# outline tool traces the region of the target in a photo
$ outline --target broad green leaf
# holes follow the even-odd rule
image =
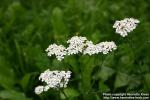
[[[68,33],[67,30],[66,26],[63,19],[63,14],[62,10],[58,7],[57,7],[53,9],[52,13],[52,17],[51,21],[54,31],[56,35],[55,36],[56,39],[59,39],[63,36]],[[60,35],[63,34],[62,36]]]
[[[118,72],[116,77],[114,86],[115,88],[116,90],[116,88],[128,85],[129,80],[129,76],[128,75],[124,73]]]
[[[108,67],[110,67],[114,65],[115,64],[114,53],[110,53],[112,54],[109,54],[105,57],[102,59],[104,60],[101,66]]]
[[[24,49],[25,54],[25,58],[27,62],[31,64],[33,66],[35,66],[31,69],[35,69],[33,68],[35,67],[39,68],[42,72],[43,71],[47,68],[48,68],[49,64],[50,66],[49,62],[50,63],[47,56],[45,56],[47,55],[43,53],[41,46],[37,45],[35,46],[28,46],[28,47]]]
[[[14,75],[15,75],[13,70],[8,63],[3,57],[0,57],[0,70],[1,68],[0,73],[0,85],[4,88],[8,89],[12,87],[16,81],[15,80]]]
[[[95,44],[99,42],[101,35],[97,32],[92,34],[92,39],[94,43],[95,41]]]
[[[78,73],[80,68],[79,69],[79,65],[76,58],[73,56],[66,56],[66,59],[65,57],[64,62],[68,64],[72,69],[74,73]]]
[[[46,54],[42,53],[42,51],[40,52],[39,53],[35,59],[36,63],[35,63],[38,68],[42,71],[43,71],[50,66],[50,62]]]
[[[137,91],[138,87],[141,85],[142,81],[141,80],[141,76],[139,76],[132,74],[134,75],[130,75],[130,80],[128,86],[126,90],[129,91],[133,91],[133,90]]]
[[[107,80],[110,76],[114,74],[115,71],[111,68],[107,67],[103,67],[105,66],[101,67],[101,71],[98,73],[98,77],[100,77],[103,81]]]
[[[126,56],[125,54],[121,57],[120,58],[118,62],[118,67],[116,68],[120,71],[123,71],[128,73],[132,71],[133,69],[134,71],[134,69],[133,65],[134,67],[133,63],[133,59],[132,55],[127,54]]]
[[[32,100],[28,98],[27,98],[24,93],[19,92],[12,90],[2,90],[4,91],[0,91],[0,98],[4,99],[13,100]]]
[[[13,78],[9,77],[8,79],[8,76],[5,76],[0,74],[0,85],[4,88],[8,89],[12,88],[15,82]]]
[[[31,74],[26,74],[22,79],[20,83],[24,91],[26,91],[28,89],[28,85],[30,80]]]
[[[146,84],[145,82],[145,87],[149,88],[150,91],[150,73],[148,74],[147,74],[144,76],[145,80]]]
[[[73,88],[67,88],[63,90],[65,91],[64,92],[67,97],[72,98],[78,97],[80,95],[78,91]],[[65,99],[65,97],[63,93],[62,94],[62,91],[60,95],[62,99]]]
[[[99,90],[103,92],[107,92],[111,90],[110,89],[106,84],[105,85],[103,81],[99,81]]]
[[[63,64],[60,60],[59,62],[55,57],[52,61],[52,66],[51,70],[52,68],[61,70],[64,69],[65,64],[64,66]]]
[[[94,66],[94,57],[84,56],[82,56],[80,60],[81,62],[82,60],[82,67],[81,65],[82,69],[81,67],[82,74],[81,72],[82,82],[82,84],[81,89],[82,87],[82,92],[87,92],[88,88],[89,90],[91,86],[91,81],[92,77],[91,74],[93,70]]]

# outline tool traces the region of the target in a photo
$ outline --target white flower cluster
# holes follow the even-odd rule
[[[41,73],[40,77],[39,75],[39,80],[41,80],[41,81],[46,83],[46,85],[44,86],[37,86],[35,89],[35,93],[38,94],[43,93],[41,92],[47,91],[51,88],[55,89],[60,88],[66,88],[68,83],[71,76],[71,71],[56,71],[58,70],[54,71],[50,71],[49,69],[47,70],[43,73]]]
[[[117,49],[117,47],[115,43],[113,41],[109,42],[108,41],[97,43],[99,44],[95,44],[91,41],[87,40],[87,38],[85,37],[77,36],[73,36],[72,38],[67,41],[67,43],[70,45],[66,48],[62,45],[51,44],[46,50],[46,51],[49,57],[50,56],[55,55],[58,60],[60,61],[65,58],[63,57],[66,55],[71,55],[81,53],[91,55],[100,53],[107,54],[112,51]],[[45,86],[40,85],[35,88],[35,92],[36,94],[40,94],[45,91],[47,91],[51,88],[55,89],[62,88],[66,88],[68,83],[71,76],[71,71],[60,71],[56,70],[54,71],[50,71],[49,69],[40,74],[39,79],[40,80],[46,84]],[[113,26],[113,28],[116,28],[116,33],[120,34],[123,37],[127,36],[129,32],[133,31],[136,27],[139,22],[139,20],[132,18],[125,18],[125,19],[118,21],[115,22]]]
[[[116,33],[120,34],[122,37],[123,37],[127,36],[129,32],[133,31],[136,27],[137,25],[140,21],[136,19],[132,18],[125,18],[125,19],[118,21],[115,22],[113,26],[113,28],[116,28]]]
[[[59,45],[53,44],[52,45],[48,45],[50,46],[46,49],[47,54],[48,52],[48,56],[50,56],[55,55],[58,60],[60,61],[65,58],[63,57],[67,54],[66,49],[63,45]]]
[[[65,58],[63,57],[66,55],[71,55],[80,53],[87,54],[91,55],[101,53],[106,54],[112,51],[112,50],[116,50],[117,47],[115,43],[113,42],[102,42],[95,45],[94,45],[92,41],[87,40],[87,38],[85,37],[77,36],[73,36],[72,38],[67,41],[67,42],[69,45],[66,49],[64,46],[60,45],[59,46],[55,44],[50,45],[46,50],[48,52],[48,56],[50,56],[55,55],[58,60],[60,61]]]
[[[73,37],[66,42],[69,43],[69,47],[67,49],[67,54],[70,55],[75,54],[82,53],[83,50],[85,46],[85,41],[86,43],[87,39],[88,38],[79,36],[75,36]]]
[[[102,42],[95,45],[91,42],[93,41],[88,41],[87,43],[87,47],[84,51],[83,54],[87,54],[91,55],[100,53],[107,54],[113,50],[116,50],[117,48],[116,44],[112,41],[113,42],[109,42],[105,41],[107,42]]]
[[[44,90],[44,86],[37,86],[35,89],[35,93],[37,94],[41,94]]]

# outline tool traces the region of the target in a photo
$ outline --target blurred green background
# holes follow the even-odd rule
[[[69,70],[73,71],[71,80],[67,88],[64,90],[69,100],[102,100],[102,92],[150,92],[150,11],[150,0],[0,0],[0,100],[56,100],[65,99],[64,95],[56,90],[50,90],[47,92],[37,96],[34,92],[34,88],[42,83],[38,79],[39,74],[48,68],[52,70]],[[78,55],[66,57],[62,62],[57,61],[54,57],[48,58],[45,51],[49,44],[54,43],[66,45],[66,40],[75,35],[84,36],[96,43],[103,41],[115,41],[118,46],[117,50],[107,55],[101,55],[88,56]],[[127,17],[131,17],[139,19],[141,22],[135,30],[128,35],[130,36],[123,38],[114,32],[116,31],[112,27],[115,21],[126,18]]]

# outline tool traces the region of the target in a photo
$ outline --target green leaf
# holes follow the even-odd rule
[[[82,67],[81,71],[82,71],[81,75],[82,79],[82,83],[81,88],[82,88],[82,92],[84,92],[84,93],[88,91],[86,90],[89,90],[91,86],[91,84],[92,76],[91,76],[94,66],[94,57],[84,56],[81,57],[82,64],[81,68]]]
[[[150,72],[148,75],[147,73],[144,77],[146,82],[145,86],[146,85],[145,87],[149,86],[148,87],[150,91]]]
[[[9,88],[13,87],[14,83],[15,83],[14,79],[7,76],[3,75],[0,74],[0,84],[3,88],[7,89],[11,89]]]
[[[115,60],[114,57],[114,53],[110,53],[112,54],[108,54],[104,59],[102,66],[106,67],[110,67],[114,65]]]
[[[50,64],[47,56],[45,55],[47,54],[44,54],[40,45],[36,45],[34,46],[29,46],[25,48],[24,49],[25,54],[25,58],[28,63],[33,64],[31,65],[35,67],[32,68],[36,67],[40,69],[42,71],[43,71],[48,68],[48,67]]]
[[[46,54],[42,53],[42,51],[38,53],[36,58],[35,59],[36,63],[35,63],[38,68],[42,71],[43,71],[47,68],[50,67],[50,63]]]
[[[25,91],[29,88],[27,87],[28,85],[30,80],[31,74],[26,74],[22,79],[20,83],[24,91]]]
[[[128,84],[129,80],[129,79],[128,75],[124,73],[118,72],[118,73],[116,77],[115,84],[114,85],[115,89],[119,87],[126,86]]]
[[[66,26],[63,19],[63,13],[61,9],[57,7],[53,9],[51,22],[55,33],[55,35],[56,33],[55,38],[57,38],[57,39],[61,37],[59,37],[61,33],[62,34],[64,34],[61,36],[65,36],[63,35],[68,33],[67,30]],[[59,35],[59,36],[58,37],[58,35]]]
[[[0,85],[4,88],[8,89],[12,87],[16,81],[15,81],[14,77],[14,73],[13,69],[12,69],[7,61],[2,57],[0,57],[0,70],[1,68],[0,73]]]
[[[111,68],[107,67],[103,67],[105,66],[101,67],[101,70],[99,74],[98,72],[98,77],[100,77],[103,81],[107,80],[110,76],[114,74],[115,71]]]
[[[99,90],[103,92],[107,92],[111,90],[110,89],[106,84],[103,83],[105,82],[99,81]]]
[[[60,70],[64,69],[65,65],[64,67],[63,63],[54,58],[52,61],[52,65],[51,69],[55,68],[53,69],[59,69]]]
[[[32,100],[28,98],[27,98],[24,93],[19,92],[12,90],[4,90],[0,92],[0,98],[4,99],[15,100]]]
[[[131,75],[130,76],[130,80],[128,86],[126,90],[129,91],[135,91],[133,90],[137,91],[138,87],[142,84],[141,77],[142,76],[138,76],[135,74]]]
[[[79,65],[76,58],[73,56],[66,56],[66,59],[65,57],[64,62],[68,64],[70,66],[71,66],[72,69],[74,73],[77,73],[75,74],[79,73],[79,66],[78,68]]]
[[[97,32],[92,34],[91,33],[93,42],[97,43],[98,42],[99,42],[101,35]]]
[[[78,91],[73,88],[66,88],[65,90],[64,88],[64,93],[65,93],[67,97],[72,98],[74,98],[80,95]],[[59,94],[61,95],[61,99],[65,99],[65,97],[63,93]]]

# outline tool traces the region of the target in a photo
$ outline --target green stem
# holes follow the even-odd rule
[[[25,69],[24,71],[23,61],[22,60],[20,47],[17,41],[15,39],[14,42],[16,47],[18,60],[20,65],[20,69],[24,75]]]
[[[102,55],[102,61],[98,69],[98,74],[100,71],[101,67],[102,67],[105,60],[105,59]],[[96,80],[94,80],[91,85],[91,88],[90,91],[94,85],[94,84]]]
[[[68,100],[68,97],[62,88],[61,90],[60,88],[60,92],[64,95],[66,100]]]

